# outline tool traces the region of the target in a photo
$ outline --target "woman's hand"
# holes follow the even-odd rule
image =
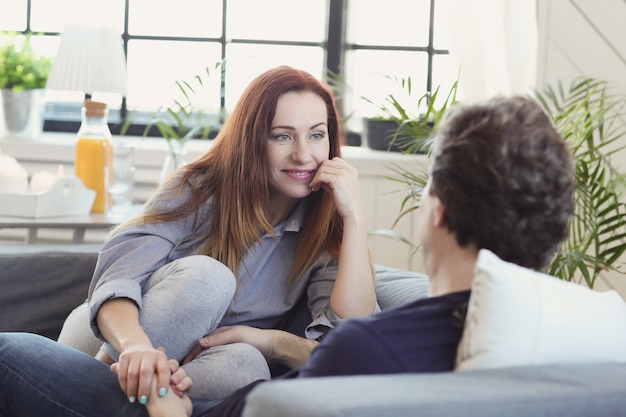
[[[368,243],[368,235],[357,170],[342,159],[336,157],[321,164],[311,184],[312,190],[316,191],[321,188],[332,193],[335,205],[339,214],[343,220],[343,233],[338,272],[330,299],[331,308],[336,315],[342,318],[351,318],[367,316],[373,313],[376,308],[376,297],[374,285],[373,269],[371,264]]]
[[[225,326],[217,329],[199,340],[197,345],[186,357],[183,362],[185,364],[191,361],[203,350],[212,347],[235,343],[247,343],[257,348],[264,356],[269,363],[276,362],[281,363],[292,369],[299,367],[307,360],[311,352],[318,342],[297,336],[282,330],[268,329],[262,329],[246,326]]]
[[[182,398],[185,392],[189,391],[193,383],[183,368],[182,369],[174,358],[167,361],[167,365],[170,376],[169,381],[164,384],[159,384],[159,378],[150,377],[150,389],[147,395],[138,389],[138,394],[133,394],[124,388],[124,391],[130,399],[134,395],[139,395],[140,402],[144,403],[141,399],[141,395],[146,395],[146,402],[150,402],[155,394],[159,397],[164,397],[169,394],[168,387],[175,394]],[[125,368],[121,361],[111,365],[111,370],[118,378],[122,387],[129,387],[128,369],[124,372]],[[159,347],[156,351],[164,355],[165,351]],[[123,358],[120,355],[120,360]]]
[[[170,385],[172,375],[171,366],[163,349],[156,349],[149,345],[132,345],[122,352],[118,362],[112,365],[111,369],[118,376],[118,380],[123,391],[132,403],[138,399],[141,404],[146,404],[150,397],[151,388],[154,380],[156,380],[159,396],[165,396]],[[176,385],[186,382],[183,377]]]
[[[357,170],[341,158],[336,157],[331,160],[324,161],[318,168],[315,176],[310,184],[313,191],[318,191],[320,188],[332,193],[336,208],[343,219],[352,216],[363,217],[363,210]]]

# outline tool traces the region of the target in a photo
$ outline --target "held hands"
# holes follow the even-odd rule
[[[160,397],[165,397],[170,386],[179,396],[191,387],[192,382],[183,369],[179,367],[176,360],[168,360],[163,348],[155,349],[151,346],[135,346],[126,350],[121,354],[118,362],[111,365],[112,372],[118,376],[118,380],[123,391],[132,403],[139,399],[140,404],[145,404],[149,401],[153,380],[156,380],[157,392]]]
[[[310,184],[311,188],[314,192],[318,191],[320,188],[332,193],[338,212],[343,218],[357,214],[356,210],[360,210],[362,206],[357,170],[341,158],[336,157],[331,160],[324,161],[318,168],[315,176]]]

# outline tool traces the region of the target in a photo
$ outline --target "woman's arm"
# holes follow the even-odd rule
[[[374,283],[373,269],[370,261],[367,228],[361,196],[357,170],[339,157],[322,163],[311,185],[314,192],[321,188],[332,194],[338,211],[343,220],[343,235],[337,275],[330,299],[331,308],[335,314],[342,318],[350,318],[366,316],[372,314],[376,307],[376,299]]]
[[[155,349],[139,323],[139,314],[137,305],[131,300],[123,298],[106,301],[101,307],[97,315],[97,324],[104,338],[120,353],[117,375],[122,390],[127,396],[130,402],[137,400],[144,405],[149,400],[152,384],[156,383],[163,397],[170,384],[170,370],[165,353],[161,350]]]

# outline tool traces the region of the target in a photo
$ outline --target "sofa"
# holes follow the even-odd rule
[[[329,416],[484,416],[588,416],[601,417],[626,416],[626,363],[596,363],[568,363],[525,366],[503,366],[495,368],[427,374],[333,377],[292,380],[277,380],[262,384],[253,390],[248,399],[244,412],[245,417]],[[26,331],[40,334],[53,339],[57,338],[65,318],[73,308],[84,301],[97,256],[98,245],[2,244],[0,248],[0,331]],[[420,274],[377,265],[377,293],[382,310],[427,294],[427,278]]]

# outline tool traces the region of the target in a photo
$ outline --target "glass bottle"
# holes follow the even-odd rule
[[[90,212],[95,213],[104,213],[110,205],[110,199],[106,190],[105,175],[105,167],[110,169],[112,152],[111,145],[111,133],[107,124],[108,110],[105,103],[93,101],[86,99],[82,111],[82,122],[78,134],[75,153],[75,175],[82,180],[86,188],[96,191],[96,196]]]

